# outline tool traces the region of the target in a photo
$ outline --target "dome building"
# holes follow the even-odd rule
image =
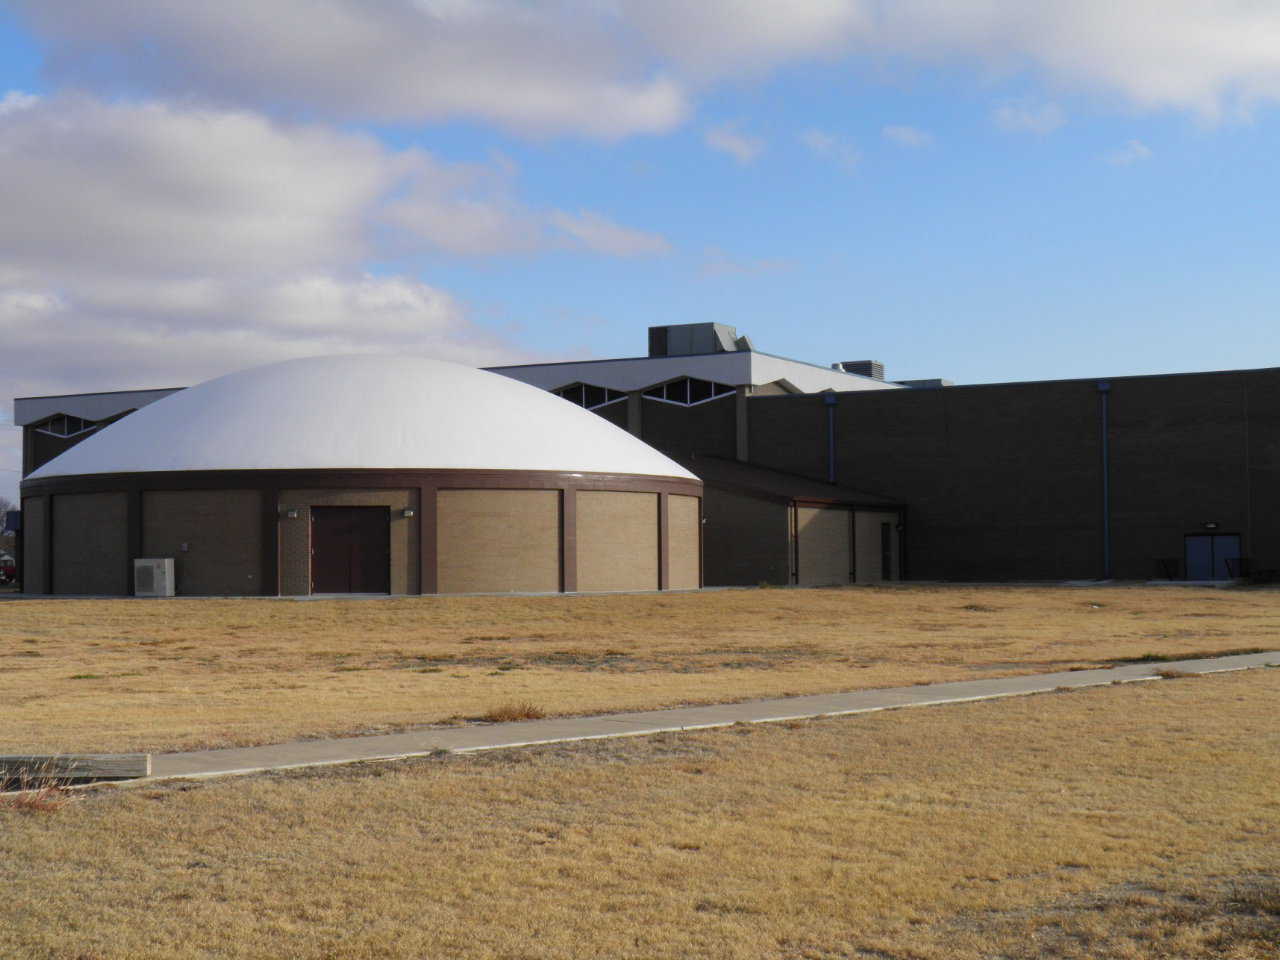
[[[173,557],[177,594],[203,595],[604,591],[695,588],[701,585],[701,483],[693,474],[640,440],[574,403],[507,377],[446,362],[404,357],[352,356],[294,360],[231,374],[164,397],[105,427],[33,471],[22,484],[26,589],[30,593],[125,595],[133,592],[133,560]]]

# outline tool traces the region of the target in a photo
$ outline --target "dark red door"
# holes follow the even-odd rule
[[[312,593],[389,593],[389,536],[390,516],[388,507],[332,507],[316,506],[311,508]]]

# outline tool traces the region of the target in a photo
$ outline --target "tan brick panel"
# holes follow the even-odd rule
[[[668,588],[673,589],[692,589],[700,586],[699,579],[700,528],[701,524],[700,499],[692,496],[672,495],[668,499],[668,535],[670,540],[668,574]]]
[[[440,593],[482,592],[552,592],[561,589],[560,496],[559,490],[440,490],[437,497],[438,589]]]
[[[802,586],[817,586],[849,583],[852,560],[852,535],[851,512],[848,508],[828,507],[802,507],[797,507],[797,525],[799,570],[798,583]]]
[[[578,590],[584,591],[633,590],[655,590],[658,586],[658,494],[600,491],[578,491],[577,499]]]

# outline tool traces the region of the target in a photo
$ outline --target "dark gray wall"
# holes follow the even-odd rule
[[[52,593],[126,596],[129,592],[128,517],[127,498],[125,493],[59,494],[52,498],[53,557],[52,570]]]
[[[704,489],[704,582],[711,586],[736,586],[766,583],[780,585],[790,583],[789,532],[788,504],[715,488],[708,484]]]
[[[262,494],[255,490],[208,490],[204,491],[149,491],[142,494],[141,556],[152,558],[174,557],[177,595],[253,595],[275,591],[275,584],[264,585],[262,569]]]
[[[49,592],[49,553],[48,549],[50,501],[48,497],[29,497],[22,499],[23,523],[21,568],[22,588],[25,593],[43,594]]]
[[[597,408],[593,412],[599,416],[622,429],[627,429],[627,400],[620,400],[602,407]]]
[[[695,452],[731,458],[735,456],[736,442],[735,396],[731,394],[698,405],[687,407],[646,398],[642,400],[642,415],[641,437],[653,446],[680,454]]]
[[[903,501],[908,505],[907,545],[911,578],[979,580],[1089,578],[1103,575],[1103,484],[1099,381],[1091,380],[839,394],[835,417],[836,475],[841,485]],[[1255,569],[1280,568],[1280,508],[1275,491],[1280,474],[1280,370],[1110,379],[1111,538],[1114,576],[1138,580],[1158,575],[1157,560],[1182,556],[1184,535],[1202,532],[1205,521],[1218,522],[1220,532],[1239,533]],[[826,409],[822,397],[750,399],[751,460],[761,465],[820,479],[827,478]]]

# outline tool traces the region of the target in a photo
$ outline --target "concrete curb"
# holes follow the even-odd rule
[[[1123,665],[1118,667],[883,689],[605,715],[450,728],[431,728],[393,734],[155,755],[152,777],[128,782],[144,783],[175,779],[201,779],[344,764],[408,759],[442,753],[465,753],[592,740],[719,728],[741,723],[768,723],[851,715],[897,709],[981,701],[1114,684],[1159,680],[1162,673],[1208,674],[1280,666],[1280,651],[1205,659]]]

